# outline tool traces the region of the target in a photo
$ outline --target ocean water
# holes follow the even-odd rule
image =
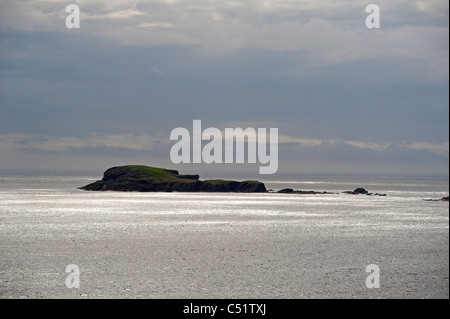
[[[263,181],[268,189],[279,190],[283,188],[335,192],[327,195],[204,193],[160,193],[90,192],[76,189],[101,178],[102,171],[0,170],[0,298],[328,298],[449,298],[449,202],[427,201],[423,199],[438,199],[449,194],[448,176],[386,176],[287,174],[270,176],[202,173],[201,179],[217,178],[242,180],[255,179]],[[77,265],[80,271],[79,289],[66,286],[66,265]],[[387,197],[341,194],[360,186],[374,193],[385,193]],[[380,282],[379,289],[365,285],[369,275],[376,275]],[[381,273],[373,274],[365,268],[375,264]]]

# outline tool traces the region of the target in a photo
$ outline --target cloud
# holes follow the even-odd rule
[[[300,159],[307,153],[312,162],[317,158],[345,161],[352,157],[366,160],[388,158],[401,163],[410,159],[418,161],[448,159],[448,132],[448,1],[381,0],[377,2],[381,9],[381,30],[369,30],[364,27],[366,1],[231,0],[227,1],[197,0],[164,0],[146,1],[110,0],[77,0],[81,10],[81,28],[68,30],[65,26],[67,2],[54,0],[1,0],[0,5],[0,132],[0,144],[19,152],[61,152],[76,155],[110,153],[168,154],[163,147],[155,151],[163,141],[156,132],[169,132],[177,126],[190,127],[193,119],[202,119],[207,127],[279,127],[280,151],[293,153],[291,158]]]
[[[153,28],[170,28],[174,27],[174,24],[166,22],[155,22],[147,23],[149,22],[139,23],[139,27],[144,27],[144,28],[148,27]]]
[[[164,167],[174,167],[169,158],[170,148],[176,141],[169,141],[168,137],[143,135],[119,134],[106,135],[97,133],[82,137],[58,137],[34,134],[6,134],[0,135],[0,162],[3,168],[10,167],[75,168],[88,167],[93,168],[132,163],[146,163],[150,165],[160,165]],[[383,143],[353,141],[349,143],[344,141],[335,141],[331,144],[329,140],[304,139],[295,137],[282,136],[279,147],[280,170],[315,170],[359,172],[367,171],[390,172],[406,172],[413,167],[409,172],[434,173],[448,172],[448,151],[449,143],[438,144],[430,143],[393,143],[388,147],[382,149]],[[216,171],[222,166],[205,165],[200,168]],[[198,171],[198,167],[191,167],[186,171]]]
[[[364,10],[367,3],[363,1],[342,2],[330,1],[237,1],[215,2],[205,0],[171,1],[108,1],[104,0],[78,1],[81,11],[82,28],[76,32],[107,38],[116,42],[149,46],[174,45],[195,48],[205,54],[225,54],[239,50],[258,49],[280,52],[297,52],[306,61],[309,69],[316,68],[362,59],[389,59],[394,63],[414,63],[422,66],[422,71],[442,79],[447,79],[448,59],[448,22],[437,26],[434,22],[448,5],[445,1],[381,2],[379,8],[389,16],[395,16],[396,25],[391,26],[385,20],[380,30],[367,30],[364,25],[366,14]],[[43,30],[50,32],[67,32],[64,25],[66,3],[62,1],[17,1],[5,0],[0,3],[0,29],[9,28],[28,31]],[[411,20],[411,16],[424,16],[422,20]]]
[[[85,14],[83,15],[83,19],[93,20],[106,19],[129,19],[134,18],[137,16],[145,15],[145,13],[138,10],[136,10],[135,5],[131,7],[131,8],[123,10],[113,11],[107,13],[99,14]]]
[[[348,151],[348,147],[344,146],[351,146],[354,150],[359,149],[367,151],[376,152],[379,154],[383,153],[388,154],[393,152],[401,152],[405,149],[419,151],[422,153],[432,153],[441,157],[449,157],[449,142],[439,144],[426,142],[412,142],[408,143],[404,142],[397,143],[389,142],[384,143],[359,141],[354,140],[350,141],[340,140],[314,139],[305,139],[296,137],[292,137],[284,135],[279,135],[279,141],[280,145],[286,144],[287,145],[298,145],[297,150],[314,147],[319,150],[329,150],[331,145],[333,148],[333,152]]]
[[[448,19],[449,2],[448,1],[436,0],[415,0],[417,1],[413,1],[413,2],[416,7],[420,12],[425,13],[431,16],[436,19],[437,18],[443,19],[442,18]]]
[[[376,143],[370,142],[352,141],[345,141],[345,143],[354,147],[364,149],[368,149],[380,151],[384,150],[390,146],[392,144],[390,143]]]
[[[297,143],[305,147],[310,147],[321,146],[322,144],[327,143],[332,145],[335,141],[333,140],[309,139],[292,137],[284,135],[280,135],[279,138],[279,143],[283,144],[288,143]]]
[[[405,148],[415,150],[422,150],[429,151],[437,155],[439,155],[449,157],[449,143],[436,144],[424,142],[419,142],[417,143],[402,143],[398,146]]]
[[[165,77],[165,76],[158,68],[154,67],[152,69],[153,72],[161,76],[161,77]]]
[[[104,135],[95,133],[91,133],[90,135],[84,138],[76,137],[57,137],[32,134],[8,134],[0,135],[0,147],[27,150],[32,150],[44,152],[67,152],[75,149],[92,148],[114,148],[126,150],[135,150],[139,151],[150,150],[156,145],[165,144],[161,138],[144,135],[136,136],[132,134],[110,135]]]
[[[0,146],[9,148],[33,150],[48,152],[66,152],[74,149],[91,148],[114,148],[126,150],[148,151],[153,149],[157,145],[163,145],[170,146],[175,142],[169,140],[167,136],[159,135],[154,136],[144,135],[122,134],[106,134],[92,133],[85,137],[59,137],[34,134],[23,134],[13,133],[0,135]],[[344,145],[348,145],[354,148],[375,151],[384,151],[390,148],[399,148],[431,152],[437,155],[449,157],[449,143],[436,144],[424,142],[398,143],[385,143],[354,141],[342,141],[322,139],[312,139],[292,137],[285,135],[279,135],[279,145],[297,144],[301,147],[305,148],[318,147],[322,146],[328,148],[334,145],[340,149]],[[241,139],[245,136],[238,133],[237,138]],[[225,137],[225,131],[221,130],[222,136]],[[267,131],[266,141],[268,141],[269,131]],[[243,127],[244,131],[248,127]]]

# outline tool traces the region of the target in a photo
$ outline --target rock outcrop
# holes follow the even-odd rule
[[[449,202],[449,196],[447,196],[440,199],[423,199],[426,201],[438,201]]]
[[[324,191],[323,192],[315,191],[308,191],[298,190],[294,190],[290,188],[284,188],[286,189],[279,190],[278,193],[291,194],[311,195],[324,194],[336,194],[334,193]]]
[[[369,193],[368,191],[363,188],[357,188],[353,191],[347,191],[343,192],[343,193],[355,195],[363,194],[366,195],[383,196],[388,196],[385,194],[373,193]]]
[[[199,175],[180,175],[178,171],[145,166],[131,165],[126,166],[114,167],[105,171],[102,179],[88,185],[82,187],[79,189],[94,191],[126,191],[149,192],[239,192],[243,193],[262,192],[267,192],[264,184],[257,181],[245,181],[211,180],[199,181]]]

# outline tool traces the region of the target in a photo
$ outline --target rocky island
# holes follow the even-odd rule
[[[449,202],[449,196],[445,196],[447,197],[443,197],[440,199],[423,199],[426,201],[436,201]]]
[[[387,196],[386,194],[372,193],[369,192],[363,188],[356,188],[356,189],[352,191],[348,191],[342,192],[346,194],[357,195],[361,195],[359,194],[367,195],[372,196],[370,195],[379,196]]]
[[[327,194],[335,194],[337,193],[322,191],[324,192],[316,191],[312,191],[298,190],[294,190],[290,188],[285,188],[280,190],[276,193],[289,194],[293,194],[308,195]]]
[[[113,167],[105,171],[103,179],[79,188],[84,190],[99,191],[127,191],[150,192],[223,192],[258,193],[267,192],[265,185],[257,181],[242,181],[242,182],[226,180],[211,180],[199,181],[199,175],[180,175],[178,171],[174,170],[138,165],[126,165],[128,166]]]
[[[182,175],[176,170],[166,169],[140,165],[128,165],[109,168],[105,171],[102,179],[95,182],[79,188],[79,189],[91,191],[124,191],[147,192],[225,192],[248,193],[276,193],[272,190],[268,191],[262,182],[250,180],[251,181],[213,180],[199,180],[199,175]],[[285,188],[275,192],[282,194],[313,195],[338,194],[338,193],[323,191],[324,192],[316,191],[294,190],[289,188]],[[347,191],[342,193],[355,195],[360,194],[382,196],[386,196],[386,194],[370,193],[362,188],[358,188],[353,191]]]

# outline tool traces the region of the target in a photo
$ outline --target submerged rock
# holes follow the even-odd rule
[[[324,191],[323,192],[315,191],[308,191],[298,190],[294,190],[290,188],[284,188],[286,189],[279,190],[278,193],[293,194],[313,195],[320,194],[336,194],[334,193]]]
[[[423,199],[426,201],[440,201],[449,202],[449,197],[447,196],[448,197],[444,197],[440,199]]]
[[[294,191],[293,189],[289,188],[284,188],[286,189],[279,190],[278,193],[293,193]]]
[[[356,195],[362,194],[366,195],[381,196],[388,196],[385,194],[373,193],[369,193],[368,191],[363,188],[357,188],[353,191],[345,191],[342,193]]]
[[[353,195],[362,194],[369,194],[368,191],[363,188],[357,188],[353,191],[346,191],[342,193],[351,194],[355,194]]]
[[[150,192],[171,192],[175,191],[180,192],[240,192],[244,193],[259,192],[267,192],[264,184],[257,181],[243,181],[243,182],[223,180],[211,180],[199,181],[199,175],[180,175],[178,171],[146,166],[129,165],[127,166],[114,167],[105,171],[103,179],[79,188],[84,190],[99,191],[127,191]]]

